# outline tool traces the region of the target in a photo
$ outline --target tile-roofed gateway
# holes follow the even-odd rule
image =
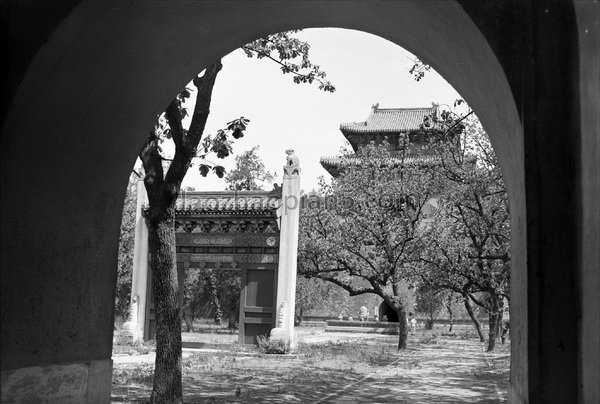
[[[277,334],[287,338],[291,346],[295,344],[293,328],[295,283],[289,281],[296,279],[296,256],[298,236],[299,205],[291,201],[300,201],[300,169],[299,162],[292,149],[287,149],[282,184],[268,191],[258,190],[245,191],[181,192],[176,200],[174,218],[176,263],[180,292],[183,288],[189,270],[196,270],[203,276],[209,271],[229,271],[233,279],[238,278],[240,286],[238,319],[240,344],[256,344],[256,336]],[[128,322],[130,331],[149,340],[156,335],[156,313],[152,293],[152,271],[147,271],[152,264],[148,260],[148,230],[144,220],[136,220],[136,257],[133,270],[132,296],[142,296],[139,304],[145,309],[136,311],[142,314]],[[148,196],[141,180],[138,184],[138,196],[143,209]]]
[[[277,295],[274,286],[276,284],[280,257],[280,243],[281,221],[285,213],[277,210],[281,206],[282,196],[282,187],[277,186],[273,191],[249,191],[181,192],[176,202],[174,224],[175,232],[176,264],[181,290],[189,269],[201,270],[212,269],[237,273],[241,283],[239,322],[239,340],[241,344],[255,343],[257,335],[268,333],[275,325],[275,315],[274,308]],[[155,308],[150,298],[144,301],[148,304],[142,329],[144,339],[153,339],[156,331]],[[261,318],[255,318],[257,312]]]

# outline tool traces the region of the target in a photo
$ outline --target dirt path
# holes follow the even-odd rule
[[[399,353],[394,348],[397,340],[392,336],[354,335],[328,333],[304,335],[302,340],[305,344],[296,360],[187,350],[184,354],[184,396],[187,403],[435,403],[497,403],[506,402],[509,362],[509,345],[500,345],[497,351],[491,354],[484,353],[482,344],[476,341],[440,337],[433,339],[422,336],[412,337],[408,350]],[[115,370],[131,368],[133,372],[150,373],[150,378],[142,382],[113,386],[113,402],[142,402],[150,393],[153,355],[145,355],[137,360],[115,358]]]
[[[494,365],[494,361],[503,361],[502,366],[510,359],[506,352],[489,354],[480,351],[479,344],[462,341],[454,341],[450,344],[417,347],[399,355],[398,359],[393,363],[365,376],[357,382],[351,383],[321,399],[319,403],[353,403],[357,402],[374,403],[378,402],[417,403],[465,403],[470,402],[499,403],[506,402],[507,379],[508,379],[507,369],[500,369]]]

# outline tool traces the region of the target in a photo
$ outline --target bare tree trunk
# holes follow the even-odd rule
[[[475,315],[472,307],[469,301],[469,300],[468,296],[463,295],[463,300],[465,308],[467,312],[472,320],[474,324],[481,342],[485,342],[485,338],[479,321]]]
[[[445,305],[449,315],[449,328],[448,332],[452,332],[453,326],[453,319],[452,300],[452,294],[450,294],[447,300]]]
[[[173,219],[173,211],[171,208],[167,215],[158,220],[147,220],[151,271],[152,269],[152,288],[155,302],[157,330],[156,335],[156,353],[153,389],[150,400],[151,404],[168,403],[183,403],[182,394],[181,371],[181,317],[179,299],[179,288],[175,256],[175,237]]]
[[[175,252],[174,208],[181,184],[202,137],[209,111],[210,102],[216,77],[222,66],[219,60],[206,68],[204,76],[194,79],[194,84],[198,89],[196,103],[188,132],[183,129],[182,122],[183,118],[179,109],[180,101],[176,98],[170,103],[165,112],[169,124],[171,136],[175,144],[175,153],[166,174],[163,169],[163,158],[160,154],[160,137],[155,128],[149,132],[147,140],[139,154],[145,172],[144,181],[149,203],[145,213],[148,230],[148,240],[153,281],[152,286],[155,301],[157,332],[155,369],[151,404],[164,403],[182,403],[181,322],[181,311]]]
[[[298,315],[296,316],[295,325],[298,326],[303,322],[303,305],[300,305],[299,309],[298,307]]]
[[[426,329],[428,330],[432,330],[434,325],[434,312],[432,311],[428,313],[429,315],[429,317],[426,324]]]
[[[209,289],[209,291],[211,298],[211,302],[215,311],[214,318],[216,324],[219,325],[222,323],[223,313],[220,301],[218,294],[217,285],[217,280],[213,270],[211,269],[206,277],[207,284]]]
[[[406,311],[403,306],[401,306],[395,310],[398,316],[399,327],[399,331],[398,350],[403,350],[407,348],[408,326]]]
[[[183,318],[186,325],[187,332],[194,332],[193,323],[194,318],[188,311],[187,314],[185,308],[183,311]]]
[[[496,338],[498,337],[501,323],[502,321],[502,314],[501,305],[496,295],[490,292],[489,326],[489,336],[487,350],[489,352],[493,351],[495,347]]]

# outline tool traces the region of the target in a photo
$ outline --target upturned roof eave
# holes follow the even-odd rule
[[[341,124],[339,128],[343,135],[370,134],[378,134],[376,133],[388,134],[403,133],[419,131],[432,132],[436,132],[443,131],[442,129],[437,127],[425,128],[418,127],[412,128],[405,128],[401,129],[391,128],[371,128],[365,127],[365,128],[346,126],[342,126],[345,124]]]

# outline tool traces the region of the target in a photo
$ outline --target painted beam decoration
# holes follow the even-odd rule
[[[236,269],[240,264],[278,264],[279,226],[276,212],[281,203],[281,188],[277,187],[272,191],[236,191],[214,192],[182,192],[177,202],[175,222],[176,236],[177,261],[184,269],[213,267]]]

